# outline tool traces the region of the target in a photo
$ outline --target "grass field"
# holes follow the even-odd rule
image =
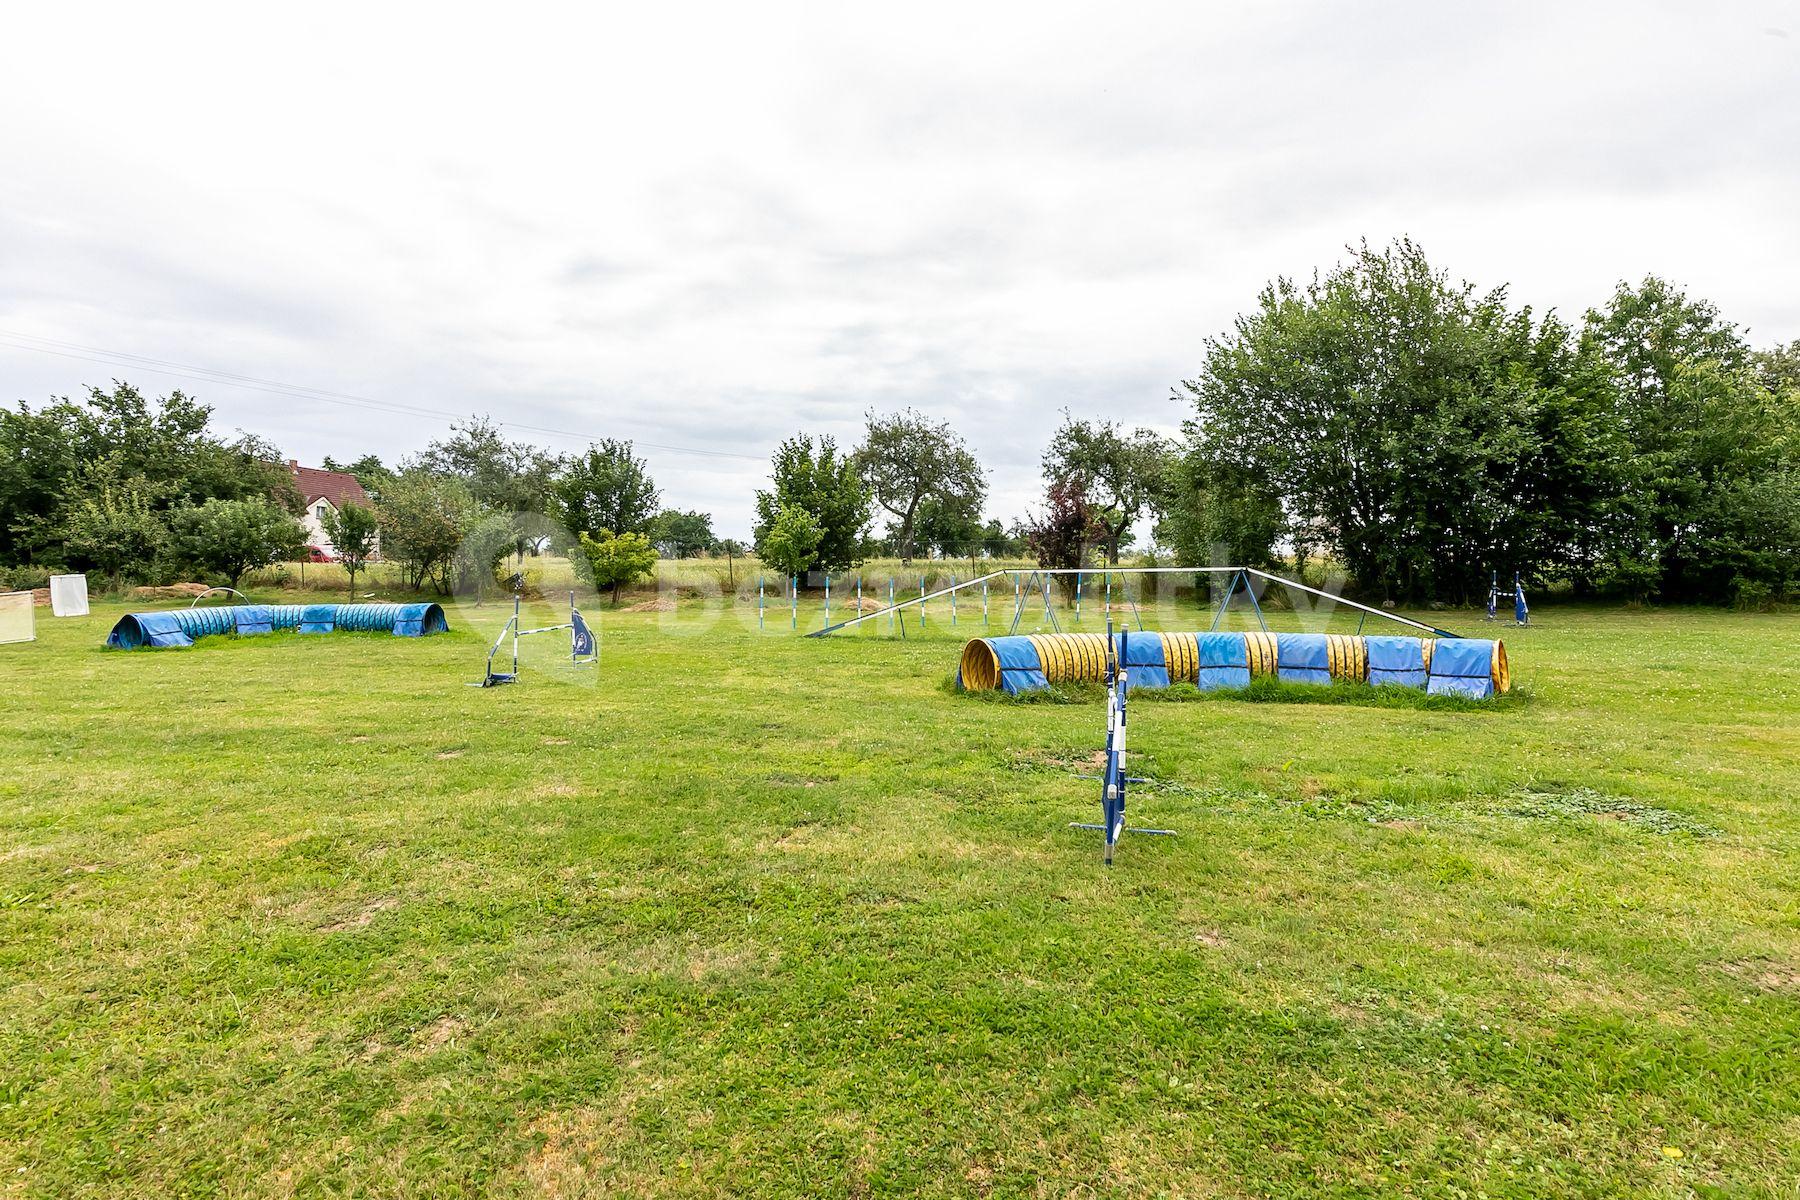
[[[39,642],[0,649],[0,1195],[318,1195],[1795,1196],[1800,1172],[1800,617],[1550,609],[1508,639],[1524,698],[1497,708],[1143,700],[1133,708],[1134,765],[1157,781],[1134,799],[1134,817],[1182,836],[1125,840],[1109,873],[1096,835],[1064,827],[1099,815],[1095,785],[1073,778],[1102,735],[1098,705],[964,698],[945,685],[970,617],[892,638],[798,639],[737,616],[685,623],[680,614],[604,612],[598,677],[557,666],[541,638],[519,688],[476,690],[483,632],[456,609],[452,636],[219,639],[182,652],[104,652],[114,604],[76,621],[39,616]]]

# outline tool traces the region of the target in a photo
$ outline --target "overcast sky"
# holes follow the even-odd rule
[[[1183,415],[1168,393],[1268,278],[1331,265],[1349,242],[1411,234],[1452,273],[1574,317],[1622,280],[1657,271],[1714,300],[1761,344],[1800,338],[1800,7],[1792,3],[1461,5],[774,5],[589,6],[533,17],[520,7],[427,5],[402,18],[370,6],[12,5],[0,38],[0,400],[37,402],[119,376],[159,393],[180,386],[215,406],[220,426],[255,431],[306,463],[374,451],[390,462],[444,433],[448,422],[88,360],[120,353],[446,413],[474,413],[578,436],[514,432],[564,452],[600,435],[715,453],[645,448],[667,504],[713,511],[720,532],[744,536],[769,450],[798,429],[857,439],[864,409],[912,405],[953,422],[992,471],[992,512],[1011,519],[1036,499],[1039,454],[1062,408],[1175,430]]]

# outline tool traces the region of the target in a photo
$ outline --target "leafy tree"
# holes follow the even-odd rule
[[[383,486],[395,478],[395,473],[383,464],[377,455],[365,454],[350,463],[339,463],[327,455],[322,464],[324,469],[348,474],[355,478],[370,498],[378,501]]]
[[[322,525],[349,577],[349,590],[354,593],[356,576],[375,552],[378,545],[378,522],[376,512],[347,499],[340,509],[327,509]]]
[[[460,480],[416,469],[401,473],[384,489],[376,510],[384,557],[399,564],[409,586],[418,590],[430,582],[441,594],[448,594],[456,581],[459,556],[463,539],[486,514]]]
[[[601,529],[596,536],[583,531],[579,535],[579,544],[588,564],[595,588],[610,588],[613,605],[617,605],[620,586],[653,573],[658,559],[657,550],[645,535],[640,533],[615,534],[609,530]]]
[[[1107,533],[1086,498],[1082,481],[1074,476],[1053,480],[1047,485],[1045,509],[1041,516],[1027,518],[1026,529],[1028,544],[1039,566],[1048,569],[1076,569],[1087,565],[1090,549]]]
[[[1302,287],[1282,278],[1264,289],[1255,312],[1239,318],[1230,337],[1208,340],[1204,370],[1181,388],[1196,410],[1188,424],[1187,529],[1208,538],[1236,513],[1266,525],[1280,506],[1283,537],[1297,544],[1318,543],[1338,556],[1365,588],[1418,598],[1470,599],[1479,594],[1494,563],[1511,565],[1538,579],[1551,570],[1590,571],[1606,551],[1592,543],[1617,521],[1619,444],[1609,372],[1593,350],[1575,345],[1562,323],[1507,309],[1503,289],[1480,294],[1431,267],[1416,244],[1403,240],[1380,252],[1363,245],[1346,264]],[[1239,550],[1260,550],[1261,533]]]
[[[776,515],[759,545],[759,555],[766,564],[779,570],[786,576],[798,577],[815,562],[819,547],[824,537],[824,530],[817,518],[809,511],[796,505],[784,505]]]
[[[974,556],[979,550],[983,532],[979,509],[972,498],[962,497],[947,499],[932,497],[921,503],[915,518],[914,538],[917,549],[935,552],[945,557]],[[898,543],[898,530],[891,527],[891,531]]]
[[[980,542],[982,553],[991,558],[1014,558],[1023,554],[1027,548],[1024,536],[1016,530],[1009,532],[998,518],[989,520],[982,528]]]
[[[214,499],[268,497],[297,514],[303,504],[275,447],[247,434],[228,442],[208,432],[211,410],[178,390],[159,400],[149,398],[127,383],[117,382],[110,391],[93,387],[79,403],[63,398],[35,411],[22,404],[15,410],[0,409],[0,563],[29,561],[46,554],[62,557],[59,542],[77,507],[103,490],[118,498],[127,483],[146,509],[164,520],[173,509]],[[91,513],[82,520],[91,528]]]
[[[174,554],[182,561],[205,571],[222,575],[234,589],[247,571],[296,558],[302,551],[305,530],[291,512],[262,497],[241,500],[209,500],[200,505],[177,510],[171,522]]]
[[[915,530],[919,509],[928,500],[936,500],[951,510],[978,511],[987,493],[982,469],[961,438],[944,422],[934,422],[912,409],[883,417],[869,411],[864,443],[855,454],[856,464],[876,503],[896,518],[896,546],[903,563],[910,563],[915,547]]]
[[[1627,577],[1649,583],[1653,564],[1655,591],[1667,600],[1720,600],[1729,598],[1738,580],[1784,586],[1782,522],[1765,530],[1757,514],[1779,513],[1795,459],[1791,454],[1795,406],[1782,385],[1789,366],[1782,350],[1756,357],[1739,330],[1706,301],[1694,299],[1654,275],[1635,286],[1621,285],[1606,306],[1588,312],[1583,340],[1613,364],[1619,386],[1617,410],[1628,445],[1626,536],[1616,551],[1615,567]]]
[[[508,441],[489,417],[481,416],[452,426],[452,437],[432,442],[414,464],[430,472],[460,478],[478,504],[501,513],[536,513],[544,511],[553,480],[562,464],[558,458],[528,443]],[[379,459],[372,464],[379,470]]]
[[[851,456],[839,454],[833,438],[821,436],[816,447],[811,437],[802,433],[780,444],[772,459],[772,488],[757,491],[754,542],[758,555],[770,563],[768,538],[780,513],[789,507],[810,513],[821,534],[810,561],[800,564],[793,574],[808,570],[841,571],[862,562],[863,539],[870,520],[870,498]]]
[[[1150,430],[1141,428],[1129,434],[1113,421],[1075,421],[1065,409],[1063,422],[1043,455],[1043,468],[1046,480],[1079,479],[1105,535],[1107,562],[1117,566],[1122,542],[1135,521],[1150,508],[1161,492],[1171,449],[1166,439]]]
[[[1213,460],[1197,448],[1174,459],[1168,468],[1166,514],[1157,527],[1158,540],[1173,548],[1178,561],[1186,564],[1264,567],[1274,564],[1276,543],[1288,531],[1281,501],[1257,476],[1227,462]]]
[[[148,487],[140,479],[116,483],[104,480],[65,509],[61,531],[62,548],[71,566],[96,571],[117,580],[143,576],[164,550],[170,535],[163,517],[153,510]]]
[[[712,530],[710,513],[664,509],[651,523],[650,538],[666,556],[675,558],[688,557],[712,552],[719,543]]]
[[[634,456],[631,442],[606,439],[591,446],[587,451],[566,463],[550,485],[549,514],[574,533],[586,532],[597,536],[602,531],[648,533],[661,496],[647,470],[647,462]]]

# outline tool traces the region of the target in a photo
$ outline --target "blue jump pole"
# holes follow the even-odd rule
[[[798,597],[797,576],[790,576],[790,599],[791,615],[790,626],[791,630],[797,630],[797,603]]]
[[[758,579],[758,623],[759,631],[764,628],[765,592],[764,577],[759,574]]]
[[[825,579],[824,608],[824,626],[830,626],[831,581],[829,573],[827,573]]]
[[[922,630],[926,620],[925,598],[926,594],[924,574],[919,574],[919,590],[920,600],[919,625]]]
[[[1074,622],[1079,625],[1080,619],[1083,578],[1082,572],[1078,570],[1077,573],[1074,606]]]
[[[989,608],[988,581],[984,578],[982,585],[982,610],[984,627],[989,624]]]

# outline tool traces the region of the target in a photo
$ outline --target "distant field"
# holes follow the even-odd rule
[[[599,609],[604,659],[596,677],[559,664],[549,638],[530,644],[523,687],[468,689],[503,607],[452,608],[453,635],[417,641],[367,635],[222,639],[179,652],[107,653],[99,644],[124,604],[60,622],[39,611],[39,642],[0,648],[0,1196],[1652,1195],[1795,1196],[1800,1180],[1800,616],[1550,609],[1507,637],[1523,700],[1483,711],[1270,702],[1140,703],[1132,710],[1139,819],[1182,836],[1125,840],[1109,873],[1095,835],[1064,827],[1099,814],[1094,784],[1074,778],[1101,740],[1098,706],[958,696],[947,685],[961,639],[982,629],[972,609],[934,611],[906,635],[796,639],[774,615],[694,599],[676,613]],[[1190,596],[1151,618],[1173,628],[1202,620]],[[823,623],[812,595],[797,624]]]

